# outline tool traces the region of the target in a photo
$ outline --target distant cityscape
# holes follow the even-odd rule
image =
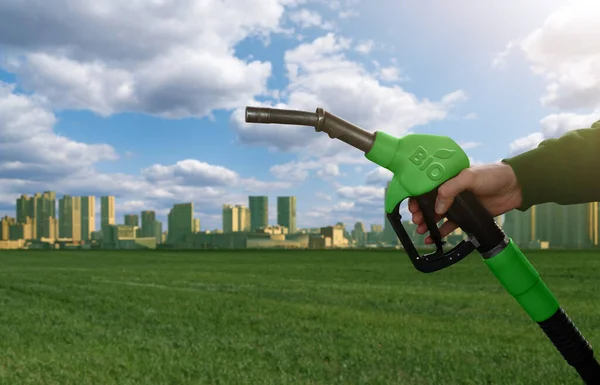
[[[368,232],[363,222],[356,222],[350,230],[342,223],[323,227],[298,229],[296,225],[296,196],[277,196],[277,225],[269,225],[269,201],[267,196],[248,196],[248,206],[226,204],[222,205],[222,229],[202,231],[200,218],[194,218],[194,204],[190,202],[176,204],[169,210],[167,230],[163,230],[163,223],[156,219],[156,211],[150,210],[125,214],[122,223],[118,223],[115,214],[115,196],[100,196],[100,228],[96,230],[96,196],[65,196],[57,200],[56,193],[51,191],[29,195],[21,195],[16,201],[15,217],[5,216],[0,221],[0,249],[153,249],[157,248],[188,249],[291,248],[402,248],[386,217],[382,214],[383,224],[371,224]],[[591,248],[599,246],[599,206],[597,202],[564,206],[551,203],[535,206],[525,212],[513,211],[495,220],[521,248]],[[416,227],[407,217],[403,224],[417,248],[429,248],[424,244],[425,235],[416,234]],[[450,247],[467,237],[459,228],[445,239]]]

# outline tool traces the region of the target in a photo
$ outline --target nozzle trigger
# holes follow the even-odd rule
[[[399,212],[401,202],[400,201],[392,212],[386,215],[391,225],[414,266],[417,270],[424,273],[428,273],[440,270],[450,266],[460,261],[476,249],[477,245],[470,239],[462,241],[448,251],[444,251],[443,247],[445,243],[442,238],[436,223],[434,206],[437,195],[437,189],[428,193],[415,197],[424,216],[425,222],[436,247],[436,251],[432,253],[421,255],[419,253],[402,223],[402,217]]]

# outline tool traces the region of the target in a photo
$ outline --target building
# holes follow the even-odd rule
[[[322,227],[320,230],[320,234],[324,236],[326,242],[330,242],[331,247],[344,247],[348,245],[348,240],[344,236],[344,228],[340,226],[336,225],[337,226],[332,226]],[[329,237],[330,241],[327,240]]]
[[[237,226],[240,232],[249,232],[251,228],[251,213],[249,208],[245,206],[241,205],[236,205],[236,206],[238,213],[238,222]]]
[[[357,222],[354,227],[353,231],[352,232],[352,238],[356,243],[357,246],[362,247],[366,246],[367,242],[367,235],[365,227],[363,223],[361,222]]]
[[[80,196],[81,204],[81,241],[88,243],[93,240],[92,234],[96,231],[96,197],[92,196]]]
[[[251,214],[249,208],[242,205],[235,205],[224,204],[222,207],[222,221],[223,233],[244,232],[249,232],[251,228]]]
[[[156,215],[155,211],[150,210],[146,210],[141,212],[141,229],[140,233],[142,237],[153,236],[154,232],[154,223],[156,220]]]
[[[115,196],[101,196],[101,229],[104,233],[106,228],[111,225],[115,224]],[[109,232],[108,228],[106,231]]]
[[[199,218],[195,218],[194,221],[194,225],[193,232],[196,233],[200,232],[201,228],[201,223]]]
[[[59,231],[58,238],[66,239],[70,239],[74,242],[80,242],[82,239],[82,210],[81,197],[73,197],[69,195],[65,195],[59,201]]]
[[[563,248],[567,249],[596,247],[600,246],[599,239],[599,212],[598,201],[584,204],[562,205],[551,203],[546,203],[533,206],[526,211],[512,210],[504,215],[503,229],[510,238],[518,245],[523,248],[537,247],[542,244],[547,244],[549,248]]]
[[[17,219],[6,216],[0,220],[0,241],[7,241],[11,240],[11,228],[16,224],[16,220]]]
[[[296,231],[296,196],[282,196],[277,198],[277,224],[288,228],[290,234],[294,234]]]
[[[152,237],[156,239],[156,244],[160,244],[163,243],[163,229],[162,231],[163,226],[161,221],[155,220],[153,223],[153,228]]]
[[[229,204],[222,204],[222,225],[223,233],[230,233],[239,231],[238,224],[239,226],[239,217],[237,207]]]
[[[139,216],[136,214],[127,214],[125,215],[124,216],[124,223],[125,225],[139,227]]]
[[[32,196],[22,195],[16,200],[16,223],[27,223],[27,218],[31,219],[32,226],[31,239],[40,240],[43,238],[50,238],[55,239],[58,235],[58,222],[56,216],[56,196],[55,192],[48,191],[41,193],[36,193]]]
[[[193,234],[193,216],[194,210],[193,203],[182,203],[180,204],[175,204],[168,214],[168,243],[175,244],[185,242],[186,238]]]
[[[250,231],[255,231],[259,229],[268,227],[268,196],[249,196],[249,200],[250,222]]]

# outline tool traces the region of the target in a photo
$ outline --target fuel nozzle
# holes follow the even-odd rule
[[[317,108],[316,112],[258,107],[246,107],[245,116],[246,123],[256,123],[298,125],[314,127],[316,132],[324,132],[328,134],[330,138],[338,139],[366,153],[368,153],[373,145],[375,138],[375,134],[365,130],[330,113],[321,108]]]

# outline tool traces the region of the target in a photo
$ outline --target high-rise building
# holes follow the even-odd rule
[[[268,196],[249,196],[250,224],[251,222],[250,229],[251,231],[255,231],[261,228],[268,228]]]
[[[175,204],[168,214],[168,243],[176,243],[184,241],[186,237],[193,233],[193,216],[194,210],[193,203],[183,203],[179,204]]]
[[[277,224],[288,228],[290,234],[294,234],[296,231],[296,196],[281,196],[277,198]]]
[[[153,237],[154,231],[154,223],[156,219],[155,211],[150,210],[146,210],[141,212],[141,226],[140,237]]]
[[[11,240],[11,228],[16,224],[16,220],[17,219],[6,216],[0,220],[0,240],[2,241],[6,241]]]
[[[152,234],[155,239],[157,244],[161,244],[163,240],[162,222],[157,220],[153,221],[153,234]]]
[[[201,223],[199,218],[195,218],[194,221],[194,225],[193,232],[195,233],[199,233],[201,228],[200,225]]]
[[[222,205],[222,221],[223,233],[230,233],[239,231],[239,212],[238,207],[227,204]]]
[[[95,196],[80,196],[81,204],[81,240],[89,243],[92,239],[92,235],[96,230],[96,203]]]
[[[249,208],[245,206],[241,205],[236,205],[236,207],[238,211],[238,231],[245,232],[246,232],[250,231],[251,225],[251,213]]]
[[[139,216],[136,214],[127,214],[125,215],[124,216],[124,223],[125,225],[139,227]]]
[[[72,239],[74,243],[82,240],[82,212],[81,197],[73,197],[69,195],[65,195],[59,201],[59,238],[63,238]]]
[[[109,226],[115,224],[115,196],[101,196],[101,230],[103,231]]]
[[[36,193],[32,196],[22,195],[16,202],[16,223],[27,223],[27,218],[30,218],[32,227],[30,235],[31,239],[52,238],[57,238],[56,200],[56,196],[55,192],[47,191],[43,193]]]
[[[356,222],[352,234],[352,238],[356,241],[357,245],[362,247],[366,245],[367,238],[366,231],[364,224],[361,222]]]
[[[10,228],[10,240],[21,240],[19,239],[29,240],[33,239],[33,221],[31,217],[26,217],[24,222],[20,222],[16,221]]]

